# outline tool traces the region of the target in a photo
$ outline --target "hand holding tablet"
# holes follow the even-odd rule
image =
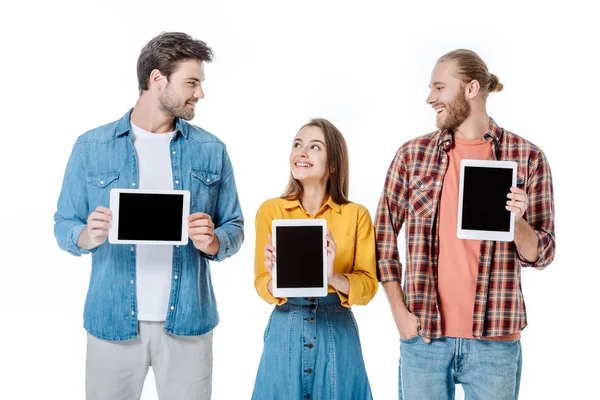
[[[190,206],[190,192],[185,190],[153,190],[131,189],[111,189],[110,196],[110,208],[112,212],[112,219],[109,234],[109,243],[116,244],[144,244],[167,245],[184,245],[188,243],[187,224]]]
[[[273,297],[321,297],[327,295],[328,283],[328,269],[326,227],[326,221],[322,219],[307,220],[303,219],[277,219],[272,221],[272,244],[275,251],[275,263],[271,271],[272,279]],[[265,248],[265,254],[269,250]]]
[[[514,237],[514,214],[507,209],[507,194],[511,192],[511,187],[516,186],[517,163],[513,161],[473,160],[461,160],[457,236],[461,239],[512,241]]]

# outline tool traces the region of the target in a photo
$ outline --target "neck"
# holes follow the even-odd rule
[[[131,114],[130,119],[135,125],[146,131],[153,133],[161,133],[172,132],[174,129],[174,117],[170,115],[166,115],[165,112],[161,110],[157,99],[152,99],[148,92],[144,92],[139,98]]]
[[[312,215],[316,215],[319,210],[329,197],[326,191],[326,183],[317,183],[313,184],[303,184],[303,194],[301,199],[301,203],[304,209]]]
[[[454,134],[460,138],[470,140],[479,139],[483,138],[489,127],[489,117],[484,109],[483,112],[476,113],[474,112],[458,127],[453,130]]]

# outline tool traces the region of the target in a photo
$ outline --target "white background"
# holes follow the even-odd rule
[[[76,258],[58,249],[53,234],[53,216],[68,155],[77,136],[92,128],[120,118],[137,99],[136,61],[143,44],[162,31],[183,31],[208,42],[218,58],[206,67],[205,98],[197,106],[195,122],[227,142],[246,223],[246,240],[239,254],[212,268],[221,321],[215,331],[213,399],[249,399],[262,347],[262,336],[271,308],[256,295],[253,285],[254,214],[261,201],[282,194],[288,175],[287,159],[292,139],[300,126],[311,117],[326,117],[336,124],[348,140],[351,168],[351,199],[364,205],[374,214],[388,166],[397,148],[405,141],[435,129],[435,114],[425,102],[431,71],[438,56],[461,46],[477,51],[505,85],[504,92],[490,95],[487,109],[499,124],[542,147],[552,167],[555,191],[557,251],[555,261],[546,271],[524,270],[523,284],[530,324],[522,333],[524,360],[521,399],[598,399],[598,277],[598,201],[591,195],[597,185],[598,135],[598,14],[582,1],[571,0],[555,6],[552,2],[430,2],[277,1],[148,1],[34,1],[3,5],[0,18],[2,155],[0,159],[1,200],[0,302],[2,306],[0,399],[84,399],[85,336],[81,317],[90,273],[90,257]],[[384,293],[382,289],[368,306],[355,308],[374,399],[397,398],[398,339]],[[154,380],[149,373],[142,399],[155,399]]]

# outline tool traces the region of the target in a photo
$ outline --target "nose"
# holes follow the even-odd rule
[[[435,101],[436,100],[434,94],[433,90],[431,90],[427,98],[426,99],[426,103],[430,105],[432,105]]]
[[[204,94],[201,84],[198,84],[194,92],[194,96],[199,99],[203,99],[205,95]]]

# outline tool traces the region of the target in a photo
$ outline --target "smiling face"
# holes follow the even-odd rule
[[[320,128],[313,126],[304,126],[298,133],[294,139],[290,156],[290,168],[292,176],[303,184],[310,182],[326,183],[329,177],[327,162],[327,152],[324,135]]]
[[[436,124],[439,129],[456,129],[468,118],[471,112],[471,106],[466,97],[466,86],[459,76],[457,65],[455,61],[445,61],[437,64],[433,71],[430,86],[430,93],[426,100],[432,107],[436,113]]]
[[[201,86],[204,79],[204,62],[197,60],[187,60],[179,63],[176,69],[170,76],[168,82],[159,95],[159,102],[161,111],[171,116],[181,118],[185,120],[192,120],[195,115],[195,106],[199,99],[205,97]]]

